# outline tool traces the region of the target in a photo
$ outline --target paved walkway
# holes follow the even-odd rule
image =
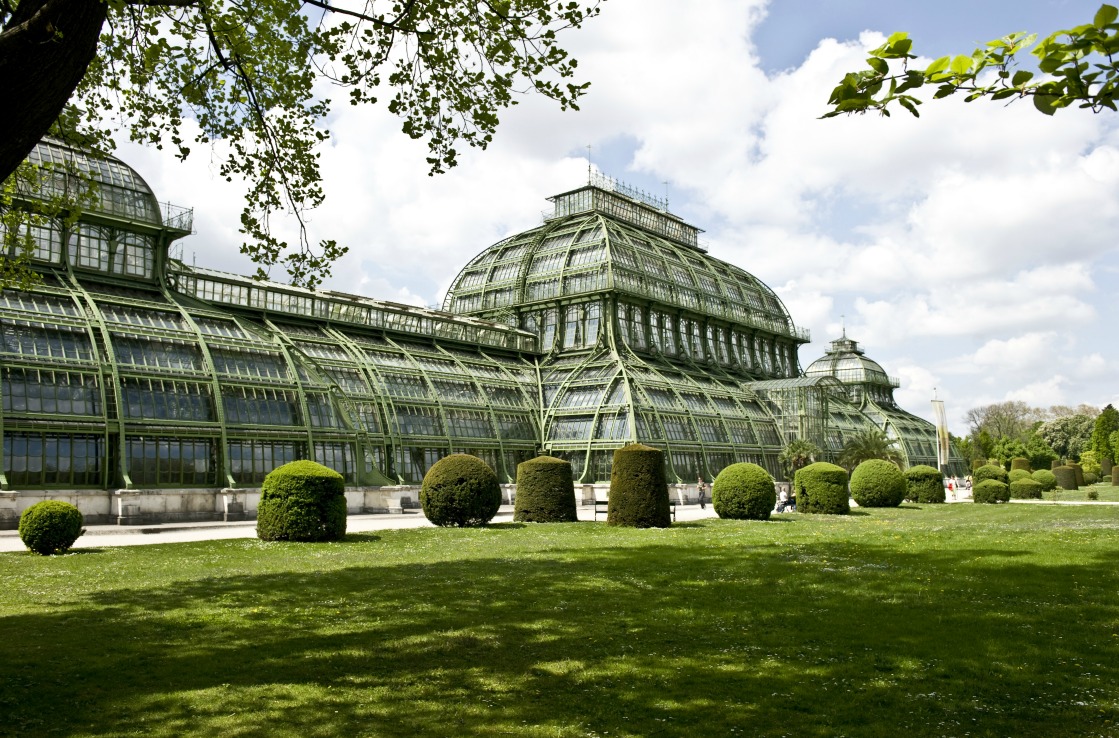
[[[236,522],[186,522],[133,526],[111,525],[87,525],[85,534],[76,541],[74,548],[143,545],[163,543],[256,537],[256,520]],[[347,519],[347,532],[363,532],[376,530],[433,527],[420,510],[398,514],[350,514]],[[677,507],[677,522],[717,517],[708,503],[702,511],[698,505],[681,505]],[[26,550],[16,530],[0,530],[0,552],[22,551]],[[503,505],[492,522],[512,522],[514,509],[512,505]],[[594,507],[580,505],[577,509],[579,520],[594,520]],[[600,514],[599,520],[605,520],[604,516]]]
[[[199,522],[173,523],[133,526],[109,525],[89,525],[75,544],[74,548],[141,545],[223,539],[252,538],[256,536],[256,520],[236,522]],[[355,514],[347,516],[347,532],[363,532],[376,530],[433,527],[419,510],[398,514]],[[677,506],[677,523],[717,517],[709,502],[703,510],[696,504]],[[0,530],[0,553],[26,550],[16,530]],[[1119,502],[1048,501],[1012,500],[1019,504],[1078,505],[1086,504],[1116,506]],[[492,522],[511,522],[514,510],[512,505],[503,505]],[[578,506],[579,520],[594,521],[594,507]],[[948,499],[950,503],[971,503],[970,499]]]

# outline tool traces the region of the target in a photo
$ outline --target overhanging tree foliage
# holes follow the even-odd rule
[[[313,245],[302,214],[323,202],[317,147],[330,136],[325,124],[335,93],[357,106],[388,98],[387,109],[402,118],[404,134],[428,142],[430,174],[454,167],[461,144],[485,148],[492,139],[502,110],[516,103],[517,92],[534,91],[573,109],[588,85],[573,80],[577,62],[558,45],[557,32],[578,26],[598,12],[599,0],[582,3],[548,0],[103,0],[0,0],[0,99],[7,103],[0,119],[0,182],[9,178],[39,140],[49,132],[105,151],[111,149],[111,132],[124,128],[134,141],[170,146],[184,159],[194,146],[223,141],[231,152],[219,165],[221,177],[246,179],[249,191],[241,219],[244,252],[259,264],[258,277],[280,264],[296,284],[314,287],[347,248],[327,238]],[[273,215],[294,214],[299,243],[289,244],[271,231]]]
[[[873,110],[888,116],[890,105],[897,103],[916,117],[922,100],[912,93],[926,86],[936,86],[935,99],[964,93],[966,102],[984,98],[1000,101],[1031,98],[1036,108],[1046,115],[1053,115],[1058,109],[1075,106],[1099,112],[1105,109],[1117,110],[1115,99],[1119,88],[1119,58],[1113,57],[1119,50],[1119,10],[1104,3],[1090,23],[1053,33],[1035,44],[1036,34],[1018,32],[993,40],[968,55],[945,56],[937,59],[923,69],[910,68],[912,41],[906,33],[895,33],[880,47],[870,52],[867,70],[847,74],[829,97],[830,111],[822,117],[831,117],[845,113],[863,113]],[[1018,54],[1031,47],[1043,77],[1036,77],[1032,71],[1015,69]]]

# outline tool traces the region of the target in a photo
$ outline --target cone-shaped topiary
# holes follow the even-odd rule
[[[993,479],[1001,482],[1005,484],[1009,482],[1007,471],[1000,466],[994,465],[985,465],[974,471],[973,482],[977,484],[983,481]]]
[[[1020,457],[1016,457],[1011,460],[1010,471],[1019,470],[1031,471],[1030,463],[1028,458]]]
[[[421,485],[420,500],[424,514],[432,524],[444,527],[480,527],[490,522],[499,510],[502,499],[500,486],[495,473],[485,462],[474,456],[466,454],[451,454],[437,461],[426,474]]]
[[[817,514],[848,514],[850,510],[847,472],[842,467],[826,462],[816,462],[797,471],[794,478],[794,490],[796,501],[796,508],[798,512]]]
[[[1039,483],[1043,492],[1054,490],[1058,486],[1057,479],[1051,470],[1036,470],[1031,476],[1035,481]]]
[[[1111,486],[1119,486],[1119,464],[1113,467],[1111,475]]]
[[[671,526],[670,511],[663,451],[640,444],[629,444],[614,451],[608,502],[607,525],[643,528]]]
[[[1042,485],[1038,482],[1027,476],[1009,484],[1009,491],[1011,499],[1042,499]]]
[[[1031,478],[1031,474],[1029,471],[1022,469],[1012,469],[1008,475],[1008,482],[1012,483],[1019,480],[1027,478]]]
[[[344,494],[344,480],[341,474],[321,464],[306,459],[282,465],[271,472],[263,480],[257,518],[257,535],[261,540],[276,541],[314,542],[340,540],[345,536],[347,519],[346,500]]]
[[[973,475],[977,470],[983,466],[987,465],[986,459],[973,459],[971,467]]]
[[[994,479],[988,479],[976,484],[973,488],[973,502],[993,504],[1000,502],[1007,502],[1010,497],[1009,488],[1007,484],[1001,481]]]
[[[1058,486],[1065,490],[1077,490],[1079,487],[1076,476],[1075,470],[1068,466],[1061,466],[1052,470]]]
[[[1081,464],[1072,462],[1068,462],[1067,466],[1073,469],[1076,477],[1076,482],[1078,486],[1085,486],[1085,482],[1083,468]]]
[[[49,555],[66,552],[85,531],[82,527],[83,517],[78,508],[71,504],[62,501],[46,500],[30,506],[24,510],[19,519],[18,530],[21,539],[28,549],[40,555]]]
[[[725,468],[717,475],[712,487],[712,505],[719,518],[738,519],[768,520],[775,505],[777,497],[773,477],[762,467],[752,463],[736,463]]]
[[[860,507],[897,507],[904,499],[907,487],[905,475],[897,466],[890,462],[880,459],[871,459],[862,462],[853,471],[850,478],[850,486],[851,496]]]
[[[926,465],[917,465],[912,467],[905,472],[907,484],[906,500],[923,504],[932,503],[944,503],[946,499],[943,473],[937,469]]]
[[[1110,479],[1114,465],[1110,458],[1105,457],[1100,461],[1101,468],[1100,475],[1103,480]]]
[[[576,522],[577,517],[571,464],[564,460],[546,456],[541,456],[518,464],[516,476],[516,495],[513,520],[520,522]]]
[[[1056,469],[1058,467],[1064,465],[1062,459],[1052,459],[1050,470]]]

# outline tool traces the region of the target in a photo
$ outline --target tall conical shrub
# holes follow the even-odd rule
[[[514,510],[514,522],[576,522],[577,516],[571,463],[564,460],[547,456],[541,456],[518,464],[516,479],[516,494]]]
[[[1076,476],[1075,470],[1068,466],[1061,466],[1051,470],[1056,478],[1058,486],[1066,490],[1077,490],[1079,487]]]
[[[640,444],[631,444],[620,448],[614,452],[608,501],[607,525],[644,528],[655,527],[669,527],[671,523],[664,453],[657,449]]]
[[[1011,471],[1017,470],[1032,471],[1030,464],[1029,459],[1022,457],[1016,457],[1011,460]]]

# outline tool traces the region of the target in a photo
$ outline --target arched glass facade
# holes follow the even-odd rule
[[[475,453],[511,482],[517,463],[543,451],[570,459],[582,482],[608,480],[613,449],[636,440],[666,449],[672,476],[684,482],[712,476],[733,461],[756,461],[779,475],[776,456],[791,437],[805,437],[834,452],[848,433],[889,416],[888,427],[910,444],[921,444],[932,426],[882,402],[871,405],[843,378],[801,375],[796,348],[807,341],[775,294],[753,276],[702,251],[696,229],[656,205],[597,183],[553,198],[555,212],[540,226],[484,250],[460,272],[440,312],[325,291],[313,292],[187,265],[168,256],[168,245],[191,231],[191,211],[160,203],[138,174],[117,159],[96,159],[55,141],[43,141],[31,159],[49,167],[37,198],[79,182],[93,185],[94,202],[71,227],[50,223],[33,228],[34,264],[44,281],[32,290],[0,293],[0,430],[4,489],[253,487],[274,467],[298,458],[311,458],[341,472],[351,486],[416,484],[435,460],[451,452]]]

